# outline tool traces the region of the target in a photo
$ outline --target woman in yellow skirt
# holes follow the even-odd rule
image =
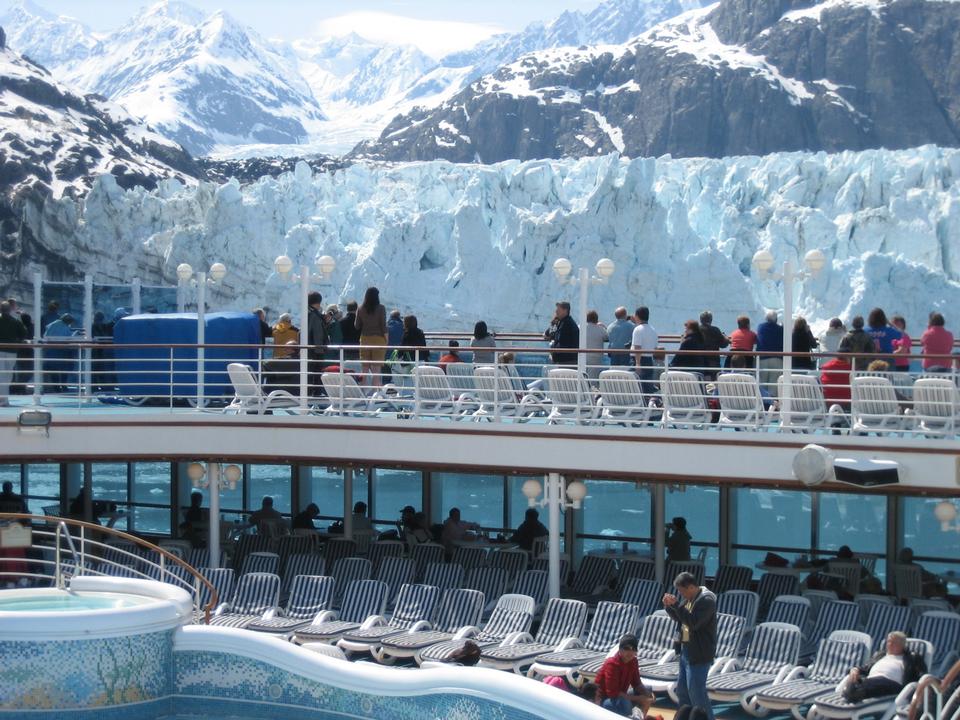
[[[373,386],[379,386],[381,382],[380,370],[385,360],[387,340],[386,315],[384,306],[380,303],[379,290],[375,287],[371,287],[366,290],[363,302],[356,314],[355,326],[360,336],[360,356],[365,383],[368,376]]]

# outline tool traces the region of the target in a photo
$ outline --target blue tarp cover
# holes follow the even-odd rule
[[[167,314],[143,314],[124,317],[114,327],[115,356],[120,395],[192,397],[197,395],[197,354],[195,348],[125,347],[121,345],[169,345],[197,343],[197,315],[193,312]],[[253,313],[235,312],[217,312],[205,314],[205,344],[260,345],[261,339],[259,320]],[[257,371],[258,351],[252,348],[207,348],[205,352],[204,393],[206,397],[234,395],[225,367],[231,362],[244,362]]]

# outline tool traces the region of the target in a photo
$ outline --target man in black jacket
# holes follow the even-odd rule
[[[910,652],[906,646],[906,635],[899,631],[893,631],[886,637],[885,652],[877,652],[869,661],[866,666],[853,668],[847,677],[843,691],[844,698],[849,702],[858,702],[866,698],[878,697],[897,694],[908,683],[917,681],[926,671],[924,660],[920,655]]]
[[[579,348],[579,339],[580,329],[575,321],[570,316],[571,305],[568,301],[557,302],[555,316],[548,329],[544,334],[544,338],[550,341],[550,348],[559,348],[574,349]],[[560,365],[576,366],[578,359],[577,353],[552,352],[551,355],[553,364]]]
[[[322,296],[321,292],[313,291],[308,296],[307,340],[309,363],[308,386],[308,394],[312,396],[323,394],[322,385],[322,374],[323,360],[327,342],[327,337],[323,313]]]
[[[680,599],[669,593],[663,595],[663,604],[667,613],[676,621],[679,643],[680,668],[676,690],[679,706],[688,705],[699,707],[706,714],[709,720],[715,720],[706,687],[708,672],[715,658],[717,643],[717,615],[715,595],[706,588],[699,586],[692,574],[683,572],[676,577],[674,584],[680,594]]]

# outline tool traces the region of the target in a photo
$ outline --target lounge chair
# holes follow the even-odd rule
[[[851,432],[855,434],[867,434],[871,432],[881,435],[901,433],[904,429],[907,418],[901,412],[901,408],[893,385],[887,377],[877,376],[854,376],[851,382]]]
[[[920,567],[916,565],[897,564],[893,566],[894,590],[896,595],[899,600],[904,601],[913,598],[921,598],[923,594],[922,571]]]
[[[840,630],[856,630],[859,626],[860,609],[856,602],[836,600],[824,603],[821,607],[817,616],[814,626],[801,647],[800,655],[801,659],[809,659],[814,656],[821,640],[826,639],[832,632]]]
[[[535,635],[524,633],[511,638],[503,646],[482,649],[480,664],[487,667],[520,673],[522,669],[530,665],[537,656],[546,652],[562,650],[579,639],[587,619],[587,604],[581,601],[553,598],[548,601],[539,627]]]
[[[292,583],[295,578],[302,575],[313,576],[325,576],[325,563],[323,557],[314,553],[297,553],[287,557],[283,574],[283,584],[281,588],[281,598],[289,595]]]
[[[252,572],[262,573],[279,574],[279,555],[271,552],[252,552],[244,558],[240,574],[241,577]]]
[[[388,557],[402,557],[404,554],[405,546],[403,542],[398,540],[383,540],[370,542],[366,552],[366,556],[372,564],[374,575],[378,572],[384,559]]]
[[[580,566],[575,574],[569,589],[571,597],[583,599],[594,599],[599,595],[608,590],[610,582],[616,572],[614,562],[611,558],[592,555],[585,555],[581,560]]]
[[[549,573],[549,558],[545,557],[535,557],[531,562],[530,569]],[[560,584],[562,588],[566,586],[567,579],[569,574],[569,563],[567,557],[560,556]]]
[[[565,676],[572,685],[576,682],[574,675],[576,668],[586,662],[604,658],[613,646],[617,646],[623,636],[635,632],[639,622],[640,616],[636,605],[606,601],[601,601],[598,605],[591,621],[589,631],[585,640],[573,640],[565,644],[564,649],[543,653],[535,658],[527,673],[529,677],[540,676]]]
[[[483,366],[476,369],[476,394],[480,407],[472,414],[475,420],[494,420],[498,418],[513,418],[523,422],[530,418],[544,412],[540,397],[530,393],[526,393],[522,387],[518,390],[514,379],[507,369]]]
[[[484,613],[493,609],[499,597],[503,595],[506,589],[507,574],[505,570],[499,568],[481,567],[475,567],[467,572],[464,587],[482,592],[487,600],[487,606]]]
[[[643,618],[637,637],[638,642],[637,663],[648,664],[672,660],[675,656],[673,648],[676,622],[662,609]],[[578,666],[574,675],[578,685],[594,679],[605,661],[606,657],[600,657],[585,662]],[[607,657],[611,656],[617,652],[617,646],[613,645],[608,653]]]
[[[430,620],[434,612],[434,608],[440,595],[439,590],[436,586],[417,584],[404,584],[397,595],[396,606],[389,619],[382,616],[368,617],[359,628],[347,632],[335,643],[346,652],[369,652],[380,645],[384,639],[400,633],[432,629]]]
[[[213,587],[217,594],[217,607],[232,598],[235,581],[235,573],[233,568],[203,568],[197,569],[201,574]],[[205,584],[198,583],[198,603],[197,607],[198,613],[197,619],[203,616],[203,609],[211,600],[211,593]]]
[[[474,412],[477,408],[476,400],[465,393],[456,393],[451,387],[443,370],[437,366],[422,365],[414,367],[412,371],[415,391],[413,403],[413,417],[417,419],[425,417],[444,417],[455,420],[462,418],[465,414]]]
[[[413,545],[410,551],[410,557],[415,561],[417,570],[417,579],[422,580],[429,565],[433,563],[443,563],[445,551],[442,545],[435,543],[424,543],[422,544]]]
[[[825,604],[839,599],[837,593],[831,590],[814,590],[804,589],[801,596],[805,598],[810,602],[809,622],[816,622],[821,607]]]
[[[597,417],[599,410],[593,401],[591,389],[586,379],[576,370],[563,368],[551,369],[547,376],[547,387],[548,409],[547,424],[553,424],[564,422],[572,422],[576,424],[588,423]]]
[[[348,585],[343,595],[343,600],[340,610],[327,610],[318,614],[310,624],[296,630],[292,638],[293,642],[300,644],[315,642],[333,643],[346,632],[359,628],[367,618],[382,615],[386,603],[388,588],[384,583],[374,580],[355,580]]]
[[[279,603],[280,577],[274,574],[253,572],[242,576],[232,599],[218,607],[210,621],[211,625],[243,628],[263,615],[270,610],[275,610]]]
[[[341,537],[332,537],[325,542],[323,549],[324,558],[327,568],[333,568],[337,561],[343,558],[350,558],[358,556],[358,552],[357,541]]]
[[[947,378],[935,378],[926,377],[915,380],[913,387],[912,407],[905,413],[913,424],[914,430],[928,437],[954,437],[957,433],[957,428],[960,421],[960,392],[952,380]]]
[[[229,363],[226,368],[235,394],[230,404],[224,408],[224,413],[264,415],[278,409],[293,414],[299,414],[299,400],[287,391],[278,389],[264,395],[260,385],[249,366],[239,363]]]
[[[664,576],[664,592],[675,592],[674,583],[675,578],[680,574],[685,572],[693,575],[698,585],[704,585],[705,570],[703,562],[695,560],[687,561],[674,561],[666,564]]]
[[[766,621],[793,625],[802,630],[806,627],[811,615],[811,603],[809,599],[798,595],[781,595],[774,599],[767,614]]]
[[[683,371],[664,371],[660,377],[660,383],[663,402],[662,427],[691,428],[701,429],[712,422],[712,412],[708,409],[700,378],[694,373]]]
[[[778,411],[779,431],[799,431],[803,432],[834,427],[845,424],[843,409],[835,404],[828,408],[819,379],[814,375],[791,374],[791,397],[789,418],[785,417],[782,408]],[[777,382],[778,397],[784,397],[785,376],[781,375]]]
[[[720,408],[719,427],[760,430],[766,418],[766,412],[756,376],[744,373],[722,373],[717,376],[717,391]]]
[[[460,588],[463,584],[465,572],[461,564],[437,562],[428,565],[423,577],[423,583],[427,585],[432,585],[438,587],[442,593],[446,590]]]
[[[719,612],[717,618],[717,642],[714,666],[720,668],[728,661],[737,657],[745,626],[744,618]],[[662,661],[654,663],[643,663],[639,669],[645,687],[653,692],[666,692],[674,702],[679,703],[676,690],[680,669],[678,660]]]
[[[505,594],[500,597],[489,619],[482,629],[475,627],[461,628],[452,639],[434,644],[422,650],[416,659],[419,664],[448,662],[463,646],[468,638],[482,650],[500,645],[528,631],[532,623],[534,606],[533,599],[526,596],[514,594]]]
[[[930,672],[942,676],[958,658],[958,649],[960,649],[960,615],[954,612],[939,610],[925,612],[916,619],[911,633],[912,637],[929,642],[933,645],[935,651],[931,661],[927,666]]]
[[[511,588],[519,574],[526,569],[528,562],[528,556],[525,551],[518,549],[497,549],[489,553],[488,558],[489,567],[500,568],[506,571],[507,575],[507,589]]]
[[[751,699],[760,688],[781,682],[797,663],[802,638],[800,629],[793,625],[766,622],[757,625],[743,660],[731,659],[707,678],[707,689],[710,699],[719,702],[738,702],[745,711],[752,715],[762,714]]]
[[[766,572],[760,577],[757,590],[760,600],[759,617],[764,617],[775,598],[782,595],[791,595],[795,596],[800,594],[800,588],[798,579],[795,575]]]
[[[720,565],[715,576],[712,591],[719,596],[722,593],[733,590],[749,590],[753,575],[751,567],[730,565]]]
[[[353,581],[370,579],[372,575],[372,564],[365,558],[348,557],[339,559],[331,565],[327,560],[327,567],[332,567],[330,574],[337,582],[334,600],[335,606],[339,606],[344,592]]]
[[[248,630],[278,635],[286,635],[306,625],[320,613],[330,609],[333,601],[335,581],[332,577],[299,575],[293,579],[287,606],[282,611],[272,612],[268,611],[263,617],[255,620],[246,626]]]
[[[644,397],[638,377],[635,373],[625,370],[606,370],[599,373],[598,381],[599,399],[596,404],[600,411],[599,419],[601,424],[619,424],[628,427],[641,427],[650,423],[651,410]]]
[[[525,595],[534,599],[535,603],[534,615],[538,617],[549,598],[549,576],[547,571],[539,570],[527,570],[519,575],[514,585],[513,592],[517,594]]]
[[[862,628],[866,624],[867,620],[875,606],[880,605],[892,605],[896,602],[892,596],[875,594],[860,593],[855,596],[854,601],[860,607],[859,624]]]
[[[630,579],[638,579],[655,581],[656,577],[656,568],[655,561],[651,559],[637,558],[626,558],[621,561],[617,577],[618,586],[623,587]]]
[[[725,613],[743,618],[745,622],[744,631],[750,631],[755,626],[759,605],[759,596],[754,592],[747,590],[730,590],[717,595],[717,613]]]
[[[444,369],[446,373],[448,382],[452,391],[461,395],[465,394],[471,397],[476,395],[477,384],[475,378],[475,368],[473,363],[461,362],[447,364]]]
[[[912,618],[909,607],[890,604],[886,605],[877,604],[871,607],[864,626],[864,632],[872,638],[872,651],[878,651],[884,648],[886,638],[890,632],[895,631],[906,632],[910,626]]]
[[[407,558],[391,556],[384,558],[376,575],[376,579],[386,584],[389,588],[388,599],[388,607],[392,607],[396,601],[402,586],[413,583],[416,569],[414,560]]]
[[[471,571],[475,568],[485,566],[487,561],[487,555],[488,551],[486,547],[466,545],[460,545],[455,547],[452,557],[452,562],[462,565],[467,572]]]
[[[372,650],[373,657],[379,662],[390,664],[398,658],[414,657],[418,665],[421,651],[437,643],[452,640],[457,633],[480,625],[485,600],[483,594],[479,591],[467,589],[449,589],[443,593],[433,623],[433,629],[399,634],[385,638],[381,644]]]
[[[815,659],[808,667],[799,666],[790,671],[781,683],[761,688],[754,697],[752,706],[781,711],[788,710],[796,720],[807,720],[801,708],[808,705],[818,697],[834,689],[849,672],[851,668],[863,665],[870,653],[871,638],[863,633],[847,631],[836,631],[820,643]]]

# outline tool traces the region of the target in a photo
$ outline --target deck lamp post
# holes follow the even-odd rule
[[[576,480],[568,484],[558,473],[549,473],[546,477],[546,491],[542,499],[537,499],[543,491],[540,481],[531,478],[522,485],[522,492],[527,499],[529,507],[548,507],[548,562],[549,592],[551,598],[560,597],[560,511],[564,508],[580,509],[588,490],[582,481]],[[564,493],[570,502],[563,501]]]
[[[300,386],[299,393],[301,410],[306,411],[308,394],[308,352],[307,348],[309,341],[309,308],[308,301],[311,281],[325,283],[331,278],[336,266],[336,260],[327,254],[317,258],[315,265],[317,272],[313,273],[308,265],[301,266],[298,273],[293,273],[294,263],[288,255],[280,255],[274,261],[274,269],[283,281],[299,282],[301,287],[300,310],[300,326],[301,330],[299,355],[300,363]]]
[[[186,472],[194,487],[200,489],[209,489],[210,507],[208,550],[210,567],[219,567],[220,553],[220,519],[219,496],[221,491],[227,489],[234,490],[241,479],[243,474],[242,468],[235,464],[224,465],[217,462],[209,462],[205,465],[200,462],[192,462],[187,467]]]
[[[205,353],[203,346],[205,342],[205,325],[206,295],[207,285],[212,286],[221,283],[227,274],[226,266],[220,262],[215,262],[210,266],[209,273],[201,271],[194,274],[193,268],[187,263],[182,263],[177,266],[176,272],[180,286],[194,285],[197,289],[197,376],[196,405],[198,410],[202,409],[205,403],[204,393]]]
[[[792,334],[793,312],[793,285],[796,280],[804,281],[818,276],[825,266],[827,261],[823,252],[818,249],[812,249],[804,257],[804,269],[797,270],[789,259],[784,262],[780,273],[774,272],[775,258],[769,250],[759,250],[753,255],[752,264],[760,280],[782,281],[783,289],[783,364],[782,368],[783,384],[783,395],[780,399],[781,405],[781,427],[789,427],[791,422],[792,374]]]
[[[591,276],[589,268],[583,267],[579,269],[576,276],[572,276],[573,264],[566,258],[558,258],[553,264],[553,272],[561,285],[579,286],[578,324],[580,329],[579,336],[579,347],[581,351],[578,355],[578,369],[582,375],[586,373],[586,355],[583,351],[586,347],[586,336],[588,292],[590,285],[596,285],[607,284],[615,271],[615,264],[610,258],[602,258],[597,262],[595,267],[596,275]]]

